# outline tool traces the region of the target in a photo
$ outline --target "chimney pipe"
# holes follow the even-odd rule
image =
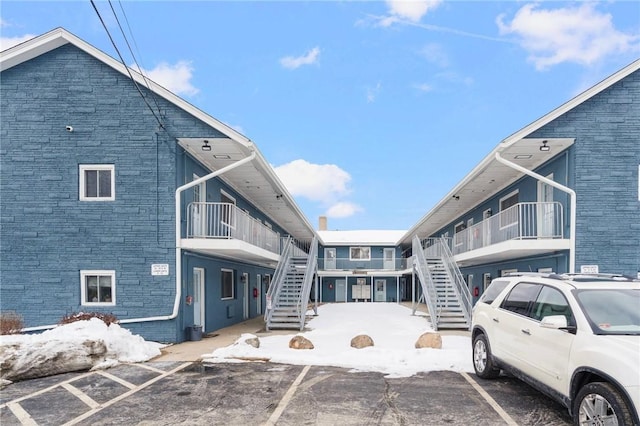
[[[327,217],[325,216],[320,216],[319,219],[319,230],[322,231],[326,231],[327,229]]]

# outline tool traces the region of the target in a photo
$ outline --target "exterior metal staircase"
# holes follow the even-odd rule
[[[271,287],[267,293],[267,308],[265,314],[266,329],[304,329],[311,288],[317,276],[317,241],[314,237],[308,254],[299,249],[294,240],[290,238],[286,241],[281,259],[275,272]]]
[[[413,239],[414,269],[421,283],[422,293],[420,301],[424,300],[428,308],[429,319],[434,330],[443,329],[470,329],[471,321],[470,315],[471,307],[471,299],[469,289],[458,268],[444,239],[436,239],[426,251],[417,236]]]

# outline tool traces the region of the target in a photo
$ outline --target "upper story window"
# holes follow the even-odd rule
[[[80,270],[81,280],[81,305],[106,305],[111,306],[115,305],[115,271],[111,270]]]
[[[463,240],[461,236],[459,235],[465,228],[466,230],[466,224],[463,222],[458,222],[454,227],[454,242],[455,246],[458,246],[462,244]]]
[[[371,248],[369,247],[350,247],[350,260],[371,260]]]
[[[79,199],[85,201],[110,201],[115,200],[115,166],[112,164],[101,164],[97,165],[79,165]]]
[[[514,206],[519,203],[519,194],[518,190],[515,191],[500,199],[499,203],[500,211],[500,227],[502,228],[517,224],[519,215],[518,209],[508,209]]]

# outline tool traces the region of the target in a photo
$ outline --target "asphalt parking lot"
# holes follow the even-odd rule
[[[494,381],[483,381],[474,375],[451,372],[429,372],[405,378],[386,378],[380,373],[351,372],[342,368],[314,366],[310,367],[256,362],[251,363],[211,364],[176,362],[150,362],[139,364],[123,364],[108,370],[84,373],[72,373],[15,383],[0,390],[0,422],[3,426],[18,425],[265,425],[494,425],[502,424],[533,425],[571,425],[566,409],[513,378],[504,376]]]

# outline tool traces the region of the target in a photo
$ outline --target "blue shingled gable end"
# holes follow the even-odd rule
[[[172,314],[175,294],[175,233],[174,194],[178,182],[182,181],[176,171],[184,156],[174,140],[176,131],[183,137],[207,135],[220,136],[218,132],[160,98],[153,99],[141,88],[152,104],[158,103],[167,130],[160,129],[156,120],[129,78],[71,45],[66,45],[2,72],[2,165],[1,169],[2,217],[2,311],[19,308],[27,326],[57,323],[63,315],[82,310],[80,303],[80,270],[116,270],[117,306],[94,309],[111,312],[120,318],[143,317]],[[115,200],[102,202],[79,201],[79,164],[113,164],[115,168]],[[145,337],[160,341],[174,341],[183,339],[179,317],[171,327],[165,322],[144,323]],[[170,273],[165,276],[151,276],[150,264],[168,264]],[[66,130],[65,125],[73,126],[73,133]]]

